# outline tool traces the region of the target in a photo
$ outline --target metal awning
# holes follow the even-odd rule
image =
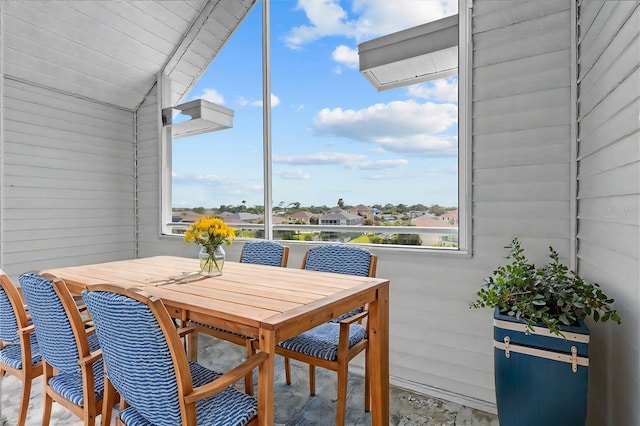
[[[458,14],[358,44],[358,48],[360,71],[378,91],[400,87],[458,74]]]
[[[196,99],[189,102],[178,105],[172,108],[165,108],[163,111],[163,127],[171,127],[173,139],[226,129],[233,127],[234,111],[229,109],[202,99]],[[179,110],[183,116],[189,116],[190,119],[177,122],[173,122],[173,114],[175,110]]]

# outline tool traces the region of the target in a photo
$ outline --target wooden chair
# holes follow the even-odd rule
[[[275,241],[265,240],[251,240],[244,243],[241,253],[240,260],[241,263],[248,263],[275,266],[286,267],[288,262],[289,247],[281,244]]]
[[[345,313],[330,321],[292,338],[279,343],[276,348],[276,353],[284,356],[286,384],[291,384],[290,358],[309,364],[310,395],[315,395],[315,367],[326,368],[337,372],[337,398],[336,425],[343,426],[345,421],[348,366],[351,359],[365,349],[365,412],[370,410],[369,368],[368,349],[368,330],[360,324],[368,316],[365,306]],[[327,245],[309,249],[303,259],[302,268],[317,271],[374,277],[376,273],[377,257],[364,248],[347,245]]]
[[[43,359],[43,370],[45,387],[42,420],[42,426],[49,425],[53,401],[57,402],[82,419],[85,425],[90,426],[95,424],[96,417],[102,410],[104,387],[104,372],[101,351],[93,328],[85,328],[85,323],[73,298],[63,281],[51,276],[41,276],[34,273],[25,273],[18,278],[32,318]]]
[[[302,269],[324,272],[338,273],[359,276],[375,277],[377,268],[377,256],[363,248],[349,245],[337,245],[332,245],[321,246],[310,249],[306,252],[302,262]],[[363,311],[363,307],[341,315],[331,321],[338,322],[345,318]]]
[[[266,240],[251,240],[244,243],[240,257],[240,263],[247,263],[283,267],[287,267],[288,259],[289,247],[274,241]],[[240,345],[246,346],[247,351],[247,356],[250,357],[255,353],[253,338],[218,328],[199,323],[192,323],[196,328],[198,333],[202,333]],[[189,345],[191,354],[189,358],[195,361],[197,349],[197,333],[193,333]],[[248,375],[245,379],[245,392],[250,395],[253,395],[253,379],[252,375]]]
[[[180,334],[195,331],[193,327],[177,331],[167,310],[161,300],[136,289],[128,289],[108,284],[99,284],[83,292],[83,297],[94,321],[106,365],[106,390],[103,414],[103,425],[108,424],[108,416],[116,399],[116,389],[126,403],[120,406],[127,407],[118,413],[117,425],[151,425],[155,424],[194,425],[200,424],[249,425],[257,424],[258,416],[257,402],[254,397],[241,392],[230,386],[250,373],[268,359],[267,353],[255,354],[227,373],[221,374],[206,368],[195,362],[189,362],[180,339]]]
[[[20,401],[20,407],[16,426],[24,426],[29,403],[32,380],[43,373],[42,358],[30,316],[27,314],[24,303],[18,289],[8,276],[0,269],[0,377],[7,373],[13,375],[22,381],[22,393]]]

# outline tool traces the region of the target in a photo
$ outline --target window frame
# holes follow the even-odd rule
[[[427,233],[452,234],[457,236],[459,246],[455,249],[447,249],[425,246],[374,245],[381,248],[396,250],[419,250],[427,252],[472,254],[472,136],[471,132],[472,104],[472,29],[471,25],[473,0],[458,0],[459,33],[458,38],[458,208],[459,214],[457,232],[451,232],[454,228],[392,227],[400,232],[413,233],[417,229]],[[263,6],[262,12],[263,28],[262,36],[263,52],[263,153],[264,171],[263,175],[265,216],[263,224],[247,224],[246,229],[260,229],[264,231],[265,239],[273,239],[273,230],[312,230],[338,232],[357,231],[363,228],[368,231],[384,230],[388,231],[390,227],[378,226],[318,225],[273,225],[270,214],[265,214],[272,209],[272,158],[270,84],[270,22],[269,0],[262,0]],[[172,146],[171,127],[162,127],[161,110],[170,107],[171,81],[161,73],[158,77],[158,85],[160,156],[160,236],[179,237],[172,229],[185,226],[172,223]],[[310,242],[298,241],[302,244]]]

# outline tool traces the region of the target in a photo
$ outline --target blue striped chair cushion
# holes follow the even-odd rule
[[[17,369],[22,369],[22,352],[20,344],[12,344],[0,349],[0,363],[3,363]],[[32,365],[39,364],[42,360],[42,358],[35,334],[31,333],[30,335],[31,345],[31,353]]]
[[[82,295],[94,322],[101,345],[108,376],[117,391],[145,418],[155,424],[179,424],[180,418],[177,383],[172,357],[164,335],[154,315],[146,305],[123,295],[107,292],[85,291]]]
[[[251,337],[238,333],[230,331],[215,327],[202,323],[193,321],[193,325],[194,324],[214,330],[236,336],[241,337],[247,339],[252,339]]]
[[[329,322],[321,325],[282,342],[278,344],[283,348],[318,358],[333,361],[337,360],[338,345],[340,325],[337,323]],[[367,337],[366,330],[358,324],[351,324],[349,331],[349,348]]]
[[[50,281],[33,273],[25,273],[18,278],[34,324],[40,350],[47,363],[53,366],[61,372],[70,373],[76,373],[80,371],[78,350],[69,319]]]
[[[18,326],[16,316],[8,296],[2,287],[0,287],[0,340],[7,342],[15,343],[19,341],[17,330]]]
[[[354,315],[358,314],[364,311],[364,307],[360,307],[353,310],[336,318],[330,320],[330,322],[339,322]]]
[[[304,268],[309,270],[338,273],[360,276],[368,276],[371,262],[371,253],[363,248],[346,245],[329,245],[316,247],[309,250]],[[353,315],[363,312],[363,308],[358,308],[331,320],[331,322],[338,322]]]
[[[242,426],[247,424],[257,413],[257,402],[255,398],[232,388],[227,389],[204,400],[198,401],[196,405],[197,424],[211,426]],[[160,423],[151,423],[144,418],[135,408],[131,406],[119,413],[120,419],[128,426],[154,426],[162,424]]]
[[[214,371],[210,370],[195,362],[189,362],[190,373],[194,387],[200,386],[216,379],[222,375]],[[125,422],[128,426],[132,426],[136,424],[140,424],[144,425],[153,424],[146,420],[135,408],[131,407],[121,412],[120,414],[121,418],[130,418],[130,420]]]
[[[84,405],[84,400],[82,374],[79,372],[69,373],[61,372],[57,375],[52,377],[49,381],[51,388],[68,400],[78,405]],[[104,393],[104,375],[103,360],[99,358],[93,365],[94,389],[95,395],[95,399],[98,400],[102,398]]]
[[[245,263],[258,264],[274,266],[281,266],[284,251],[284,247],[277,242],[264,240],[260,240],[256,241],[246,241],[243,247],[240,262]]]
[[[154,315],[146,305],[123,295],[108,292],[84,291],[83,297],[92,316],[101,345],[108,376],[116,389],[132,407],[119,414],[127,425],[180,425],[180,414],[178,388],[173,361],[166,339]],[[242,425],[244,418],[250,419],[257,411],[257,403],[255,399],[230,388],[219,394],[196,404],[199,418],[198,424]],[[196,363],[189,363],[193,386],[198,386],[216,379],[221,375]],[[215,410],[214,413],[204,413],[208,410]]]
[[[304,269],[317,271],[339,273],[360,276],[368,276],[371,260],[371,253],[365,249],[348,245],[328,245],[311,248],[308,252]]]

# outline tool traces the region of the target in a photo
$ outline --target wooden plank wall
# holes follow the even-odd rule
[[[13,277],[30,270],[127,258],[134,256],[133,141],[133,113],[14,80],[5,75],[3,91],[2,192],[1,218],[2,222],[2,268]]]
[[[614,298],[623,320],[623,325],[599,324],[592,326],[589,408],[589,425],[640,425],[640,412],[637,402],[640,398],[640,309],[640,241],[640,1],[592,1],[580,2],[579,24],[578,157],[578,265],[580,273],[590,281],[599,283],[610,296]]]

